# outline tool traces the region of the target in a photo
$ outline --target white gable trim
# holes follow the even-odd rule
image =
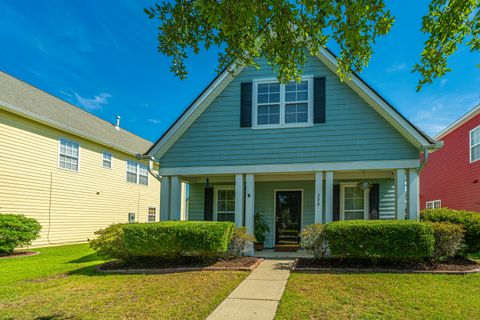
[[[150,150],[147,155],[159,157],[163,156],[168,150],[193,123],[208,107],[215,99],[231,82],[243,69],[245,67],[238,67],[235,65],[232,66],[223,71],[217,78],[196,100],[186,111]],[[232,76],[232,70],[234,74]]]
[[[186,111],[149,151],[148,155],[159,158],[163,156],[168,150],[181,136],[190,126],[208,107],[214,100],[237,75],[245,68],[233,65],[221,73],[217,78],[196,100]],[[398,131],[411,143],[419,149],[426,147],[432,146],[431,142],[427,140],[424,136],[395,110],[389,105],[375,92],[370,88],[357,76],[353,74],[351,79],[347,79],[345,82]],[[338,63],[335,57],[327,50],[322,48],[318,57],[332,72],[336,73]],[[228,70],[235,70],[234,75]]]
[[[358,94],[386,120],[409,141],[418,148],[426,147],[431,145],[431,142],[426,139],[423,135],[406,120],[395,110],[389,105],[375,92],[369,87],[357,75],[352,74],[351,79],[345,80],[345,83],[353,89]],[[322,48],[318,57],[332,72],[336,73],[338,65],[338,62],[334,55],[327,50]]]

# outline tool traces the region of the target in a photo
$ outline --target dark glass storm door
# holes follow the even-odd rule
[[[301,227],[302,197],[302,191],[276,191],[275,199],[276,203],[276,245],[298,245],[300,241],[299,235]]]

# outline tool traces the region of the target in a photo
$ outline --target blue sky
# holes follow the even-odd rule
[[[187,80],[182,81],[174,77],[169,70],[170,60],[156,52],[156,22],[148,19],[142,9],[151,6],[155,1],[136,0],[33,1],[19,0],[0,0],[0,69],[37,87],[72,103],[108,121],[114,122],[116,115],[122,116],[122,127],[154,142],[215,76],[217,57],[214,51],[204,52],[187,60],[189,75]],[[476,67],[480,62],[480,53],[471,54],[465,46],[448,61],[454,70],[419,93],[415,91],[418,75],[411,73],[412,66],[419,58],[425,36],[420,33],[421,17],[426,13],[429,1],[421,0],[409,1],[387,1],[397,22],[390,33],[375,44],[375,53],[369,65],[361,74],[363,78],[413,122],[429,134],[436,133],[480,102],[480,68]]]

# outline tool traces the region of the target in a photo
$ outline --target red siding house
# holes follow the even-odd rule
[[[435,140],[442,140],[444,144],[442,148],[430,154],[428,161],[420,175],[420,203],[421,209],[428,208],[446,207],[465,210],[480,211],[480,104],[465,115],[456,121],[436,136]]]

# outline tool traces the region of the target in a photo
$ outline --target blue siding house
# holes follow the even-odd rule
[[[342,83],[335,72],[338,61],[330,51],[324,49],[319,55],[310,57],[302,69],[303,77],[300,83],[280,84],[266,62],[261,60],[261,70],[250,67],[241,68],[234,66],[220,74],[188,108],[147,153],[158,161],[162,178],[161,195],[161,220],[180,220],[181,184],[188,184],[189,204],[185,219],[196,220],[233,221],[253,232],[255,213],[262,213],[271,230],[264,245],[270,247],[295,244],[299,241],[298,233],[308,224],[351,219],[418,219],[419,205],[418,171],[421,166],[420,154],[437,147],[434,141],[414,126],[356,75]]]

